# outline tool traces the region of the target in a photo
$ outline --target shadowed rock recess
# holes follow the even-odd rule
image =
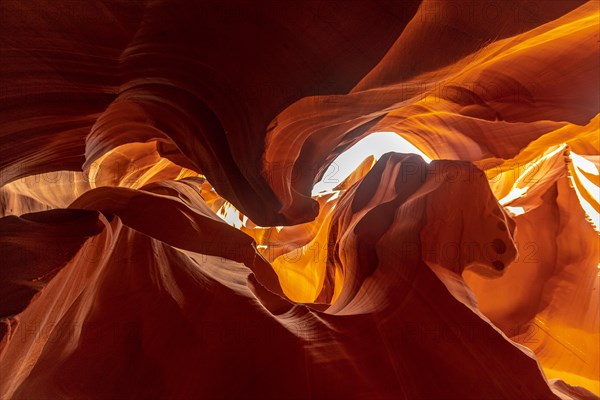
[[[3,0],[0,9],[0,399],[46,400],[65,399],[168,399],[579,400],[600,398],[600,116],[600,2],[575,0],[255,0]],[[393,133],[421,152],[373,152],[357,157],[354,171],[339,177],[341,154],[377,131]]]

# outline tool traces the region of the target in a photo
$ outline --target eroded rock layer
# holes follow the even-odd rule
[[[597,399],[600,392],[599,229],[600,225],[599,8],[598,1],[375,0],[276,2],[156,0],[158,1],[6,1],[1,3],[0,180],[0,399],[222,398],[227,399]],[[395,132],[419,148],[432,162],[414,154],[389,152],[378,158],[368,157],[330,191],[311,193],[337,156],[368,135],[381,131]]]

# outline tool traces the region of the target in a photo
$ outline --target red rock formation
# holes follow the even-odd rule
[[[0,187],[0,399],[239,398],[474,399],[594,399],[600,394],[599,241],[600,183],[598,3],[578,1],[375,0],[275,2],[157,0],[150,2],[60,2],[1,2]],[[434,160],[389,152],[376,161],[370,157],[330,192],[312,196],[311,190],[337,156],[364,137],[379,130],[399,133]]]

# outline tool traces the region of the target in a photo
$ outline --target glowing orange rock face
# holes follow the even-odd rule
[[[161,0],[156,2],[62,3],[2,2],[0,24],[2,46],[0,236],[0,399],[226,398],[495,399],[594,399],[600,394],[599,259],[600,176],[598,2],[556,1],[308,1],[300,4]],[[397,132],[432,159],[431,163],[414,154],[389,153],[365,159],[353,173],[326,193],[310,193],[337,156],[369,134],[380,131]]]

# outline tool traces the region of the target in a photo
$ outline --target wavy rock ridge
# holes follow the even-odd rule
[[[597,399],[600,394],[599,229],[600,225],[599,2],[522,0],[502,2],[456,0],[252,2],[180,0],[85,2],[35,0],[1,2],[0,128],[0,399],[222,398],[227,399]],[[368,135],[383,131],[398,133],[433,160],[428,163],[418,155],[389,152],[377,159],[369,157],[335,189],[315,195],[311,192],[336,157]]]

